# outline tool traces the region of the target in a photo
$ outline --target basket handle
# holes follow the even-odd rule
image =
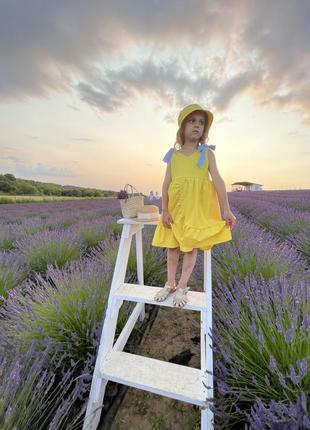
[[[127,192],[128,187],[131,187],[131,192],[132,196],[134,194],[133,190],[136,190],[139,195],[141,194],[143,193],[141,193],[134,187],[130,184],[126,184],[124,188],[125,191]]]

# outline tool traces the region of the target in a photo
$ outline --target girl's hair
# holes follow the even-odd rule
[[[174,143],[174,148],[176,149],[180,149],[184,144],[184,135],[185,127],[186,123],[189,118],[185,118],[178,130],[176,134],[176,140]],[[199,144],[203,144],[207,141],[209,140],[208,133],[208,129],[207,124],[208,126],[208,119],[206,114],[205,117],[205,122],[204,129],[202,135],[199,140]]]

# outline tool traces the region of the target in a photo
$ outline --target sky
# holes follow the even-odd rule
[[[214,118],[207,143],[217,147],[214,152],[218,169],[229,192],[233,182],[246,181],[262,184],[262,190],[274,190],[310,188],[310,0],[304,0],[185,0],[147,0],[86,1],[76,0],[34,1],[2,0],[0,8],[0,173],[13,173],[16,177],[54,183],[118,191],[128,182],[145,194],[156,191],[160,194],[166,166],[162,159],[175,142],[178,112],[187,104],[198,103],[212,111]]]

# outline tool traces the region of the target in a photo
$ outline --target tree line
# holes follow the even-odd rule
[[[5,174],[0,174],[0,195],[30,195],[37,196],[44,195],[63,196],[86,197],[106,197],[115,196],[115,192],[110,190],[106,191],[89,188],[70,186],[65,186],[35,181],[16,178],[13,174],[7,173]]]

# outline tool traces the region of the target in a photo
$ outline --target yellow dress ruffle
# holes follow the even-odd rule
[[[225,221],[221,217],[220,207],[216,190],[213,183],[209,178],[208,165],[208,149],[206,152],[205,160],[201,168],[196,164],[199,156],[198,150],[189,156],[183,154],[176,150],[173,153],[170,161],[171,165],[171,174],[172,180],[168,189],[168,209],[173,221],[170,229],[163,226],[161,213],[159,222],[155,229],[152,241],[152,246],[171,248],[179,247],[182,252],[188,252],[195,248],[202,250],[206,250],[211,249],[214,244],[220,243],[232,240],[231,232]]]

